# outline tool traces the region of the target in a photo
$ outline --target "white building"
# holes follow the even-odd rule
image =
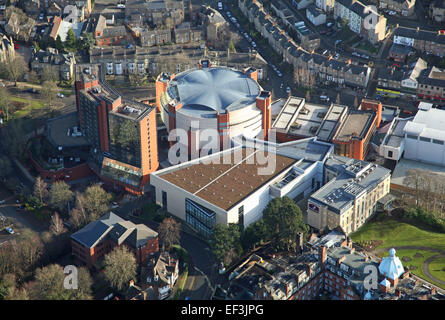
[[[168,212],[185,221],[192,227],[205,236],[209,236],[215,224],[237,223],[246,227],[261,218],[263,211],[272,198],[287,196],[293,199],[303,199],[321,187],[323,182],[323,171],[324,163],[333,151],[333,145],[316,141],[315,137],[281,144],[268,143],[268,151],[264,153],[263,147],[254,147],[238,146],[206,157],[186,162],[152,173],[150,177],[151,193],[155,198],[155,202],[163,207]],[[272,161],[266,162],[263,156]],[[269,170],[264,170],[270,164]],[[208,163],[218,161],[221,163]]]
[[[325,12],[329,13],[333,11],[334,10],[335,0],[316,0],[315,3],[316,6],[321,9]]]
[[[433,108],[431,103],[422,102],[418,105],[419,110],[414,118],[405,119],[395,118],[392,122],[387,133],[384,138],[379,150],[380,155],[386,158],[398,161],[402,156],[406,159],[418,161],[443,166],[445,166],[445,110]]]
[[[311,4],[306,10],[306,16],[310,22],[316,26],[327,23],[326,22],[326,15],[321,9],[316,7],[315,5]]]
[[[408,122],[405,127],[405,151],[404,158],[419,161],[445,166],[445,111],[440,109],[432,108],[432,104],[422,103],[419,105],[419,109],[413,120]]]

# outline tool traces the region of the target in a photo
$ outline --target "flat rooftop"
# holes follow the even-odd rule
[[[405,132],[411,134],[420,135],[424,137],[442,140],[445,140],[445,110],[430,107],[423,109],[419,109],[413,120],[407,123],[405,127]]]
[[[224,210],[228,210],[235,205],[268,182],[279,175],[295,163],[296,159],[276,154],[275,168],[267,174],[259,174],[258,168],[267,167],[267,164],[261,164],[261,159],[258,158],[258,150],[250,148],[242,148],[242,152],[238,149],[233,149],[228,153],[220,154],[211,158],[219,163],[211,164],[203,163],[203,160],[197,163],[161,174],[159,176],[169,182],[219,207]],[[267,157],[269,154],[266,150],[263,154]]]
[[[79,132],[80,129],[77,112],[73,112],[54,119],[49,119],[46,125],[47,136],[54,146],[73,147],[85,146],[89,144],[87,140],[84,136],[72,136],[73,130],[74,127],[78,127]],[[68,136],[68,130],[70,130],[70,134]]]
[[[318,130],[317,135],[318,139],[324,141],[330,141],[335,133],[340,119],[348,110],[347,106],[332,104],[327,113],[321,125]]]
[[[367,190],[371,190],[390,174],[390,170],[374,164],[363,161],[337,156],[333,156],[327,160],[326,165],[336,168],[338,172],[338,176],[330,181],[317,191],[310,197],[311,201],[315,201],[323,204],[329,206],[332,211],[339,213],[343,212],[350,208],[353,204],[353,200],[358,196]]]
[[[360,110],[356,111],[350,111],[345,120],[341,125],[338,131],[333,139],[337,141],[347,142],[354,138],[363,139],[368,131],[373,119],[376,117],[375,113],[371,111],[365,111]]]

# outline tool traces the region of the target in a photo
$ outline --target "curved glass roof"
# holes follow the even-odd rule
[[[211,68],[195,69],[180,73],[170,82],[169,86],[176,86],[176,90],[169,91],[178,93],[177,101],[182,101],[183,105],[180,112],[193,113],[206,113],[210,112],[225,113],[229,107],[234,107],[247,106],[253,103],[260,92],[260,88],[258,83],[242,72],[223,67],[215,67]]]

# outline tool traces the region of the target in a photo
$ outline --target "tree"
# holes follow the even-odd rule
[[[7,152],[10,156],[15,157],[22,158],[25,153],[25,146],[27,141],[25,132],[23,126],[23,119],[13,119],[8,122],[7,130],[2,130],[2,135],[3,137],[1,141]]]
[[[230,40],[228,44],[228,49],[229,49],[231,53],[236,53],[236,49],[234,44],[232,40]]]
[[[261,244],[269,240],[268,235],[267,227],[263,218],[254,223],[250,225],[242,232],[241,237],[241,243],[244,250],[255,249],[257,244]]]
[[[38,198],[41,204],[44,204],[44,201],[48,194],[47,185],[47,184],[39,175],[36,179],[34,186],[34,193],[33,191],[34,196]]]
[[[3,114],[4,114],[6,122],[7,120],[8,122],[10,114],[12,110],[11,109],[12,106],[10,102],[10,95],[8,89],[5,87],[0,87],[0,109]]]
[[[36,270],[35,282],[33,288],[33,293],[37,299],[46,300],[87,300],[92,299],[92,292],[91,288],[92,284],[92,280],[88,270],[84,267],[78,268],[77,279],[77,289],[69,289],[64,287],[66,275],[62,266],[55,264],[50,265]]]
[[[56,86],[55,82],[51,81],[45,81],[42,85],[42,95],[45,101],[48,105],[48,107],[51,107],[55,96],[53,90]]]
[[[51,219],[50,229],[51,233],[55,235],[59,235],[65,232],[66,232],[66,228],[65,228],[62,220],[57,212],[55,212]]]
[[[170,218],[165,218],[159,226],[158,232],[160,241],[164,249],[170,250],[173,245],[175,244],[179,244],[180,238],[180,223],[175,220],[176,219]]]
[[[0,179],[6,178],[8,175],[12,173],[12,164],[9,158],[5,156],[0,156]]]
[[[306,93],[306,97],[305,98],[306,102],[310,102],[311,99],[310,90],[307,90]]]
[[[95,44],[95,41],[92,33],[83,33],[81,37],[80,48],[80,49],[87,50]]]
[[[65,46],[69,49],[73,50],[77,49],[77,44],[78,46],[77,39],[75,33],[73,29],[70,29],[67,34],[65,42]]]
[[[240,235],[239,226],[236,224],[231,224],[227,225],[221,224],[216,224],[213,229],[213,232],[211,242],[211,247],[213,252],[218,260],[223,262],[227,266],[231,264],[236,257],[240,255],[242,250],[240,242]]]
[[[66,183],[62,181],[60,181],[53,183],[49,192],[49,202],[50,206],[59,210],[64,210],[69,203],[73,200],[73,193],[70,189],[70,188]]]
[[[21,55],[15,54],[7,54],[3,63],[3,67],[9,79],[15,83],[15,86],[17,86],[17,81],[27,72],[28,68],[28,67],[24,59]]]
[[[46,85],[44,83],[48,81],[52,82],[56,82],[59,81],[59,75],[54,68],[50,67],[47,67],[43,69],[41,73],[41,79],[42,85]]]
[[[55,43],[55,48],[59,51],[63,50],[64,46],[63,47],[63,43],[61,39],[60,35],[57,35]]]
[[[128,250],[126,246],[117,247],[112,251],[106,255],[105,254],[104,263],[105,265],[104,276],[107,282],[113,287],[120,291],[122,291],[130,281],[136,277],[136,259],[133,253]]]
[[[84,200],[83,205],[85,209],[88,214],[88,222],[96,220],[99,218],[109,210],[110,203],[112,198],[111,194],[104,191],[100,184],[94,184],[96,185],[89,186],[86,190],[84,194]]]
[[[70,216],[69,220],[75,229],[79,229],[88,223],[89,223],[89,217],[87,212],[85,208],[85,196],[77,191],[76,196],[76,207],[71,210],[70,212]]]
[[[294,251],[296,247],[296,239],[298,232],[308,232],[308,227],[304,222],[301,210],[293,200],[287,197],[281,198],[274,198],[267,206],[263,213],[263,218],[268,230],[269,236],[272,242],[272,245],[278,250]]]

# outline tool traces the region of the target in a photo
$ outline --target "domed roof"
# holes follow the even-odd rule
[[[242,72],[223,67],[209,67],[211,68],[194,69],[183,72],[179,74],[170,82],[169,87],[176,87],[177,90],[169,90],[169,94],[172,93],[173,97],[184,104],[180,111],[195,111],[199,114],[200,112],[211,111],[219,113],[225,113],[227,108],[232,105],[241,106],[246,106],[255,102],[256,98],[260,93],[260,87],[257,82]]]
[[[379,269],[380,273],[384,275],[384,276],[393,280],[400,277],[404,272],[404,269],[402,264],[399,258],[395,255],[396,253],[395,249],[391,248],[389,251],[389,256],[384,258],[383,259],[379,266]]]

